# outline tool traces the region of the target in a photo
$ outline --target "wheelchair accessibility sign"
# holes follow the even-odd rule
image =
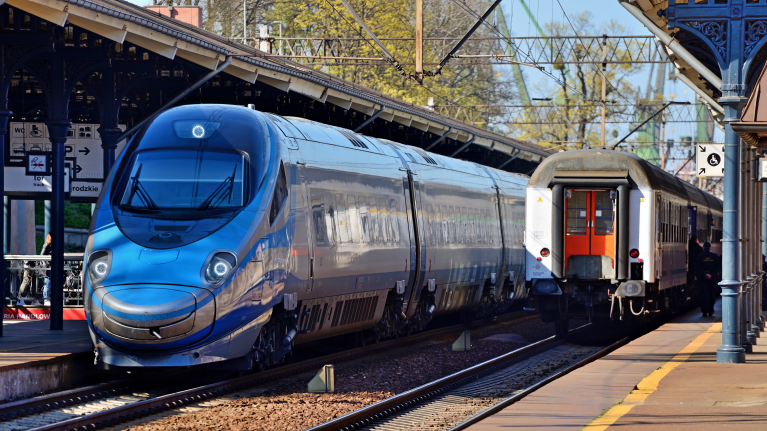
[[[724,177],[724,144],[698,144],[696,147],[696,173],[698,177]]]

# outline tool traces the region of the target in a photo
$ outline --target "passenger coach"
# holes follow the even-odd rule
[[[671,313],[689,302],[690,292],[687,288],[688,243],[693,234],[702,242],[710,241],[714,252],[721,253],[722,223],[722,201],[630,153],[604,150],[585,150],[558,153],[544,160],[531,177],[527,191],[526,248],[526,282],[538,304],[544,321],[554,321],[559,332],[566,330],[569,317],[579,315],[588,317],[613,316],[645,316],[659,312]]]

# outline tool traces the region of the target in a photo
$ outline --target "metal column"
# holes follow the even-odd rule
[[[739,172],[740,188],[738,196],[740,200],[739,211],[739,257],[738,261],[739,269],[739,279],[741,283],[740,314],[740,342],[746,353],[752,352],[752,345],[751,341],[754,337],[750,330],[749,313],[748,311],[750,288],[748,268],[748,249],[746,245],[748,224],[747,213],[748,215],[748,202],[747,159],[747,152],[746,145],[741,141],[739,149],[740,158],[739,165]]]
[[[65,165],[64,161],[67,136],[71,123],[68,119],[68,113],[65,78],[64,61],[60,53],[50,56],[51,72],[51,98],[48,102],[49,108],[48,119],[45,123],[47,127],[52,148],[52,169],[51,184],[52,188],[51,211],[51,232],[52,236],[50,290],[51,297],[50,320],[50,330],[63,330],[63,306],[64,268],[64,214],[65,192],[64,187]]]
[[[749,148],[749,174],[750,194],[749,198],[750,204],[750,220],[749,227],[750,233],[749,238],[750,260],[750,272],[753,279],[752,284],[750,316],[751,328],[755,336],[753,344],[756,344],[756,339],[760,337],[760,328],[758,324],[757,313],[758,292],[761,285],[760,270],[758,263],[758,235],[757,231],[758,223],[757,213],[758,203],[758,199],[756,177],[757,166],[756,161],[756,148]]]
[[[12,112],[8,110],[3,106],[0,106],[0,163],[5,164],[5,138],[7,131],[7,124]],[[4,289],[5,271],[6,264],[4,258],[4,254],[11,250],[6,249],[7,234],[5,226],[3,226],[0,238],[2,240],[3,250],[3,256],[0,256],[0,289],[2,289],[0,296],[0,307],[4,309],[5,303],[5,293]],[[2,309],[0,309],[0,336],[3,336],[3,317],[4,313]],[[0,190],[2,193],[5,203],[4,190],[4,175],[0,175]],[[4,205],[8,210],[10,213],[10,207]],[[3,224],[5,224],[5,219]]]
[[[740,168],[739,159],[741,142],[739,137],[732,129],[730,122],[739,120],[739,105],[743,99],[739,97],[729,97],[720,99],[725,109],[725,141],[724,200],[722,252],[722,280],[720,284],[722,288],[722,344],[717,350],[717,363],[745,363],[745,351],[740,344],[739,321],[739,304],[742,285],[738,276],[738,228],[739,186]]]
[[[115,152],[118,143],[117,139],[123,131],[118,127],[118,113],[119,101],[116,101],[117,97],[115,87],[115,73],[111,66],[106,68],[102,75],[103,94],[102,98],[101,123],[98,131],[101,137],[103,153],[103,177],[105,182],[115,160]]]

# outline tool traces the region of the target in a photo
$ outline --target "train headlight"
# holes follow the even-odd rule
[[[548,257],[550,253],[550,250],[548,248],[544,248],[540,251],[540,255],[543,257]]]
[[[629,255],[630,257],[635,259],[639,257],[640,254],[638,250],[636,249],[631,249],[629,253]]]
[[[111,268],[111,253],[104,251],[96,251],[89,256],[88,277],[91,284],[97,283],[103,280],[108,275]]]
[[[205,273],[205,278],[207,282],[214,284],[218,283],[230,274],[236,262],[235,258],[231,253],[223,252],[215,254],[208,264]]]

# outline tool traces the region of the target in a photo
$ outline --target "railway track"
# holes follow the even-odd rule
[[[212,399],[233,392],[291,377],[302,373],[315,371],[327,363],[343,363],[405,347],[412,346],[468,329],[477,329],[507,323],[529,317],[532,313],[522,311],[499,316],[492,322],[478,322],[449,326],[336,353],[281,366],[262,372],[193,387],[177,383],[158,384],[154,375],[127,381],[113,381],[0,405],[0,431],[31,429],[36,431],[49,430],[87,430],[100,429],[204,400]],[[190,373],[179,373],[173,378],[165,378],[169,381],[185,381],[182,377]]]
[[[588,363],[600,358],[626,343],[626,338],[612,343],[596,346],[575,345],[557,337],[550,337],[448,376],[397,395],[311,428],[308,431],[355,430],[449,429],[459,430],[463,429],[495,413],[519,400],[544,385]],[[589,324],[569,331],[571,336],[590,330]]]

